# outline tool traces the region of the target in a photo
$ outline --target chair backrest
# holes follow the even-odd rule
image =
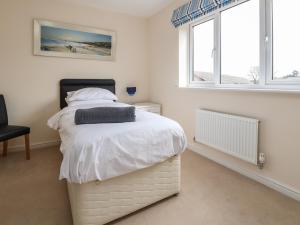
[[[4,96],[2,95],[0,95],[0,126],[7,125],[8,125],[8,119],[6,107],[5,102]]]

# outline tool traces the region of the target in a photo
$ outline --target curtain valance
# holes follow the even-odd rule
[[[236,1],[238,0],[191,0],[189,2],[174,10],[171,21],[174,26],[177,27],[188,22],[206,14],[211,12],[228,4]]]

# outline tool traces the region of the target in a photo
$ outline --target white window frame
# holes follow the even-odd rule
[[[289,80],[279,79],[274,80],[273,77],[273,29],[272,31],[273,23],[273,0],[264,0],[266,1],[265,10],[266,15],[265,13],[266,33],[266,37],[270,37],[266,47],[267,65],[268,66],[266,76],[266,84],[269,85],[285,85],[294,86],[298,88],[300,88],[300,82],[294,81]]]
[[[216,43],[216,33],[215,29],[216,25],[216,21],[215,19],[216,15],[210,15],[199,21],[195,21],[194,23],[190,24],[189,32],[190,50],[189,59],[190,57],[189,69],[190,73],[189,78],[189,83],[190,85],[201,86],[209,86],[213,87],[214,85],[214,81],[195,81],[193,80],[194,76],[193,72],[194,70],[194,27],[195,27],[201,24],[205,23],[209,21],[213,21],[214,25],[214,43]],[[216,54],[214,53],[214,57],[213,64],[214,65],[213,72],[214,80],[216,72],[215,70],[216,60]],[[216,48],[216,46],[214,46],[212,50],[213,52],[215,52]]]
[[[241,0],[235,3],[234,3],[203,16],[190,23],[188,35],[189,35],[188,54],[189,59],[188,72],[188,87],[195,88],[220,89],[241,90],[255,90],[270,91],[289,91],[300,92],[300,82],[284,80],[273,80],[273,56],[272,52],[273,48],[272,37],[272,6],[273,0],[259,0],[259,41],[260,44],[259,49],[260,75],[259,84],[221,84],[221,12],[251,0]],[[193,28],[198,25],[206,22],[210,20],[214,20],[214,71],[213,69],[214,77],[214,82],[208,81],[193,81],[194,72],[193,65],[194,50],[193,41],[194,41]]]

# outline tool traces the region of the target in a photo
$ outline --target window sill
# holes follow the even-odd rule
[[[240,87],[242,86],[236,87],[226,87],[206,86],[192,85],[189,85],[185,86],[178,86],[179,89],[199,90],[215,91],[242,92],[256,92],[275,93],[283,93],[296,94],[300,94],[300,89],[298,85],[296,90],[296,88],[288,88],[270,87],[263,87],[265,88],[257,87],[248,87],[250,86],[244,87]]]

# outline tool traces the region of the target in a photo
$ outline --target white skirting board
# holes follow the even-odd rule
[[[192,144],[190,143],[188,147],[188,148],[194,152],[199,154],[204,157],[209,159],[221,165],[238,173],[256,181],[263,184],[268,187],[277,191],[298,201],[300,202],[300,191],[292,188],[273,179],[259,174],[249,170],[247,170],[236,165],[234,165],[224,160],[221,160],[216,158],[209,155],[204,151],[202,147],[197,144],[193,143]]]
[[[30,149],[41,149],[51,147],[59,146],[59,145],[61,141],[59,140],[51,140],[53,141],[41,142],[35,143],[31,143],[30,147],[32,148]],[[25,151],[25,144],[26,143],[15,146],[11,146],[11,148],[8,144],[8,155],[9,153],[10,152],[18,152]],[[1,152],[3,148],[1,144],[0,148]]]

